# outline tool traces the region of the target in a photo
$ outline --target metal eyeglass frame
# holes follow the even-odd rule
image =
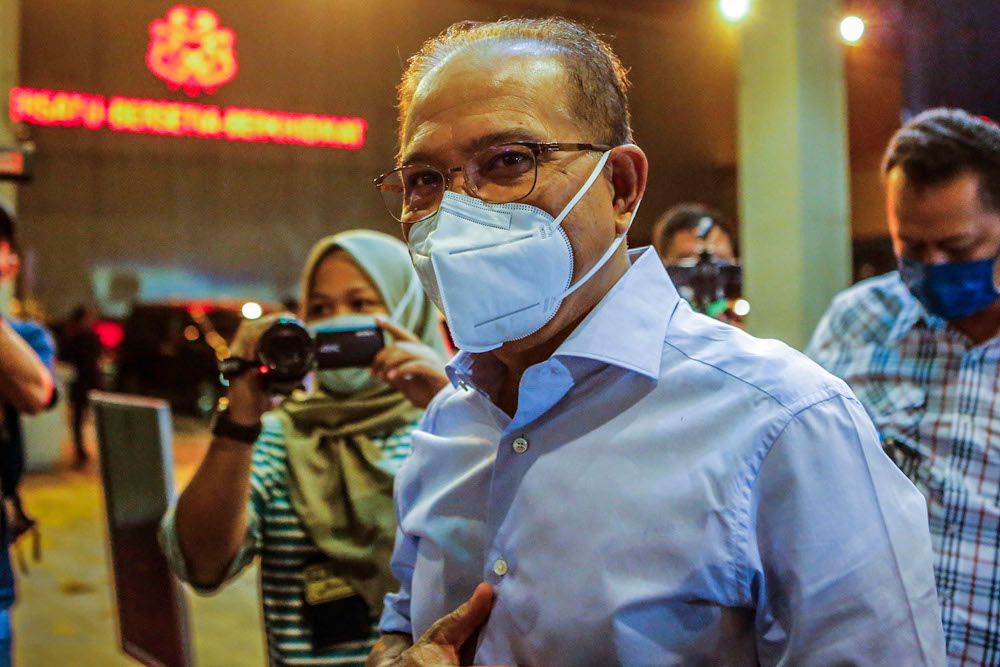
[[[443,178],[445,187],[441,194],[451,188],[451,174],[468,170],[467,166],[480,154],[490,150],[511,146],[521,146],[530,149],[534,158],[534,175],[531,187],[525,194],[515,199],[502,202],[489,202],[493,203],[509,203],[521,200],[530,195],[537,183],[538,165],[538,157],[544,153],[567,151],[594,151],[605,152],[612,149],[612,145],[588,143],[541,142],[516,141],[507,142],[478,151],[466,161],[464,165],[450,168],[443,171],[435,166],[427,164],[411,164],[401,166],[377,176],[372,182],[381,195],[381,186],[385,179],[398,172],[416,167],[422,167],[438,172]],[[402,221],[383,198],[383,202],[392,217],[403,224],[414,224],[430,218],[437,212],[438,208],[424,217],[414,220]],[[463,188],[470,194],[480,199],[471,180],[466,179],[467,186]]]

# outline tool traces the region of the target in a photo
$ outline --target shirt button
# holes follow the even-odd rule
[[[493,570],[496,575],[500,576],[504,576],[508,571],[508,565],[506,561],[502,558],[494,561],[493,566]]]
[[[523,453],[528,450],[529,445],[528,441],[523,437],[518,437],[513,441],[512,446],[513,450],[517,453]]]

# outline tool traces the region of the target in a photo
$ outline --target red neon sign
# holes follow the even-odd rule
[[[209,9],[178,5],[169,10],[165,19],[154,20],[150,25],[150,41],[146,58],[147,65],[154,74],[168,83],[172,90],[181,88],[191,97],[202,91],[213,93],[217,87],[231,81],[237,72],[238,65],[234,48],[235,34],[231,29],[220,27],[218,16]]]
[[[96,130],[106,125],[113,131],[163,135],[226,139],[235,141],[264,142],[357,149],[364,145],[367,122],[361,118],[270,111],[268,110],[184,103],[115,96],[106,101],[104,97],[74,92],[19,88],[10,91],[10,116],[12,120],[40,125],[78,127]]]

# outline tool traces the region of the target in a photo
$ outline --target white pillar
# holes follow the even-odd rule
[[[755,335],[780,339],[802,350],[834,294],[849,285],[851,274],[846,101],[842,47],[838,34],[838,2],[834,0],[756,0],[741,29],[739,92],[738,96],[740,213],[746,295],[752,307],[748,324]]]

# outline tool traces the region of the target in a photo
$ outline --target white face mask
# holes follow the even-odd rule
[[[600,175],[609,155],[606,151],[581,188],[556,218],[538,207],[520,203],[494,204],[446,190],[438,210],[433,216],[412,226],[409,235],[409,245],[414,266],[428,296],[444,314],[455,342],[460,349],[470,352],[484,352],[535,333],[554,317],[564,299],[586,282],[609,261],[625,238],[625,234],[619,235],[595,265],[573,285],[573,249],[560,224]]]
[[[338,395],[351,395],[381,386],[381,382],[372,376],[368,368],[356,367],[338,368],[317,370],[315,374],[317,383],[326,391]],[[361,314],[346,314],[308,323],[306,328],[314,338],[318,332],[375,328],[377,325],[374,316]],[[388,335],[383,333],[385,337],[388,345]]]
[[[327,369],[316,371],[316,381],[323,390],[329,393],[340,396],[349,396],[386,386],[383,382],[373,377],[367,368],[348,367],[350,368]]]

